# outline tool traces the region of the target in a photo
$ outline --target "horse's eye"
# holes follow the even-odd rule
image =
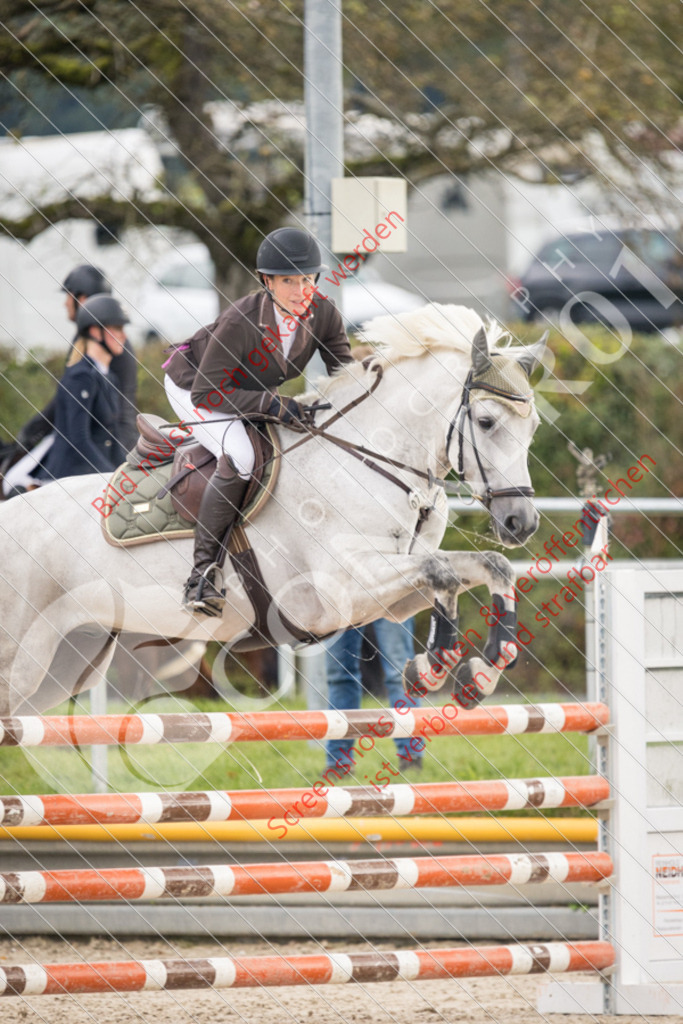
[[[484,416],[478,419],[478,425],[482,430],[487,431],[491,429],[494,425],[494,419],[488,416]]]

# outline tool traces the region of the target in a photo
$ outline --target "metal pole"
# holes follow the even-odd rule
[[[319,241],[325,262],[331,262],[332,216],[331,190],[333,177],[342,177],[344,173],[341,0],[305,0],[304,47],[304,91],[306,122],[306,139],[304,159],[304,208],[306,225]],[[325,372],[321,357],[317,352],[308,365],[306,373],[307,385]]]
[[[326,263],[331,259],[331,185],[333,177],[343,177],[343,110],[341,0],[305,0],[304,23],[304,90],[306,125],[304,208],[307,226],[320,242]],[[327,707],[327,691],[324,648],[318,647],[307,650],[305,658],[299,658],[308,708],[314,709]],[[317,353],[309,363],[306,375],[307,383],[324,373],[323,361]]]
[[[106,747],[91,746],[91,767],[92,787],[94,793],[107,793],[109,789],[108,768],[108,752]],[[92,715],[107,714],[107,677],[102,675],[98,682],[90,691],[90,710]]]
[[[343,108],[342,61],[341,0],[305,0],[304,56],[306,131],[304,205],[307,226],[316,236],[327,253],[331,256],[331,183],[333,178],[343,176]]]

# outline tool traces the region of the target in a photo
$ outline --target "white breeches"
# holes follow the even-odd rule
[[[54,432],[45,437],[42,441],[14,464],[4,476],[2,483],[3,493],[6,497],[14,487],[35,487],[48,481],[36,479],[32,474],[51,447],[55,439]]]
[[[166,374],[164,383],[167,397],[172,408],[180,420],[190,423],[193,437],[218,458],[224,453],[233,461],[241,477],[248,479],[253,471],[255,463],[255,453],[242,420],[238,417],[226,417],[225,412],[197,410],[191,400],[191,392],[178,387]]]

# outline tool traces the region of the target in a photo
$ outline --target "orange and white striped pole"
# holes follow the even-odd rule
[[[209,988],[273,987],[310,984],[317,985],[357,982],[385,982],[397,980],[426,980],[518,974],[600,971],[610,967],[615,961],[614,949],[609,943],[596,941],[454,949],[336,954],[284,957],[279,956],[164,960],[7,966],[0,967],[0,996],[21,996]]]
[[[613,870],[610,856],[601,852],[557,853],[451,856],[414,858],[251,864],[247,866],[214,865],[91,870],[28,871],[0,874],[0,903],[33,903],[111,900],[146,900],[164,898],[231,897],[264,894],[385,890],[431,887],[449,887],[556,882],[597,882],[609,876]]]
[[[590,807],[608,798],[610,791],[608,782],[599,776],[435,783],[337,788],[319,782],[307,789],[213,791],[154,793],[0,796],[0,826],[111,824],[269,819],[283,819],[288,827],[306,818],[397,816],[458,812],[518,810],[525,808]]]
[[[533,732],[591,732],[609,723],[609,710],[603,703],[559,704],[484,706],[466,712],[453,704],[435,708],[371,709],[339,711],[284,711],[244,713],[194,713],[82,716],[20,716],[0,719],[0,746],[148,745],[161,743],[302,740],[326,740],[358,737],[372,733],[383,738],[421,736],[428,730],[430,736],[517,734]]]

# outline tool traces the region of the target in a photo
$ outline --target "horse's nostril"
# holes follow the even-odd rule
[[[504,522],[505,527],[510,534],[515,537],[522,531],[522,525],[519,519],[514,515],[509,515]]]

